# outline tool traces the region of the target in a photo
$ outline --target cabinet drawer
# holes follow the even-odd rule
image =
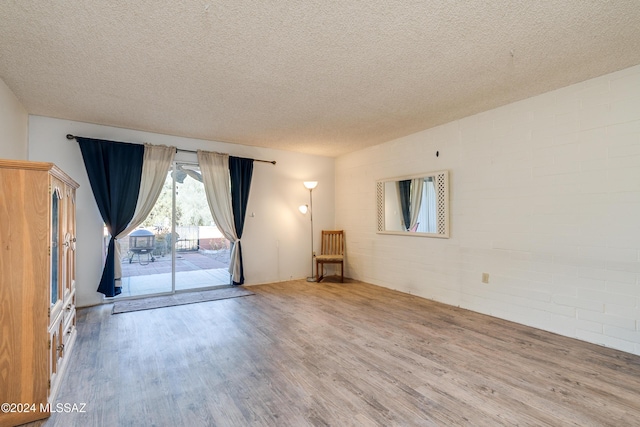
[[[63,307],[63,323],[67,323],[69,318],[75,317],[76,305],[76,298],[75,289],[73,289],[71,293],[65,299]]]
[[[62,341],[67,352],[70,348],[72,343],[75,338],[76,330],[76,311],[74,306],[72,311],[70,311],[65,319],[64,326],[62,330]]]
[[[63,317],[60,313],[52,322],[49,328],[49,340],[48,344],[49,350],[49,381],[48,385],[49,391],[49,399],[53,395],[52,390],[55,390],[58,381],[60,362],[64,353],[63,332]]]

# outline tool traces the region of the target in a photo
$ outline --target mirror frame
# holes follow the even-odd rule
[[[449,170],[441,170],[426,173],[385,179],[376,181],[377,230],[377,234],[384,234],[408,236],[430,237],[441,238],[450,238],[449,205]],[[437,232],[433,233],[398,231],[385,231],[385,190],[384,192],[385,183],[422,177],[433,177],[436,184],[436,192],[437,204],[436,208],[437,222]]]

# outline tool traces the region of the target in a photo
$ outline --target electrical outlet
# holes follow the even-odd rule
[[[489,282],[489,273],[482,273],[482,283],[488,284]]]

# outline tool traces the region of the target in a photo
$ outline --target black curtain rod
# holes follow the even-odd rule
[[[176,148],[176,152],[185,152],[197,154],[197,151],[181,149]],[[257,159],[251,159],[258,162],[270,163],[274,165],[276,165],[276,161],[272,161]],[[77,137],[71,134],[67,134],[66,137],[69,140],[77,139],[75,138]]]

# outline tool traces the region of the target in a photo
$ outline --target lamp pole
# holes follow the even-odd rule
[[[310,197],[310,211],[311,233],[311,276],[307,278],[308,283],[309,282],[315,282],[315,278],[313,272],[314,251],[313,238],[313,216],[312,195],[312,189],[309,189]]]
[[[314,282],[316,281],[315,277],[313,273],[313,263],[315,254],[314,253],[313,236],[314,232],[313,227],[313,217],[312,194],[312,190],[318,185],[317,181],[305,181],[304,184],[305,188],[309,189],[310,197],[309,211],[310,215],[311,229],[311,276],[307,278],[307,282]]]

